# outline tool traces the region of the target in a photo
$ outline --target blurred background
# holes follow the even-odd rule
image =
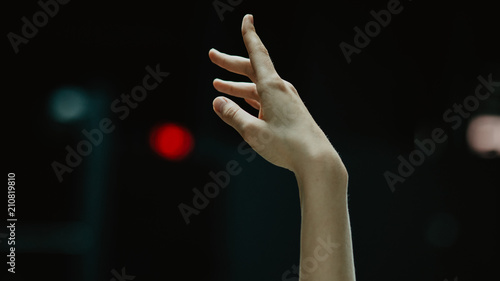
[[[35,277],[53,280],[155,280],[179,277],[188,280],[298,280],[293,268],[299,264],[300,212],[297,186],[293,173],[271,165],[250,150],[235,131],[220,120],[213,111],[211,102],[218,94],[210,84],[215,77],[243,82],[247,79],[218,68],[207,59],[211,47],[227,53],[247,56],[240,32],[241,20],[246,13],[253,13],[257,31],[267,47],[280,76],[294,84],[314,118],[338,150],[349,171],[349,203],[357,280],[478,280],[497,275],[498,253],[499,122],[500,108],[499,87],[483,100],[471,98],[481,83],[477,76],[500,82],[499,11],[485,1],[401,1],[402,12],[392,15],[390,22],[371,38],[369,44],[351,55],[349,64],[339,45],[342,41],[355,47],[355,27],[362,29],[374,19],[370,12],[385,9],[391,1],[255,1],[245,0],[175,1],[6,1],[2,13],[4,33],[3,88],[3,170],[16,173],[16,275],[7,272],[7,228],[0,229],[3,266],[2,280],[31,280]],[[442,129],[447,140],[436,145],[403,181],[387,181],[388,172],[401,177],[397,167],[416,149],[415,140],[431,139],[435,128]],[[209,198],[194,195],[208,185],[214,188]],[[237,173],[224,178],[224,173],[236,166]],[[240,105],[255,115],[255,111],[239,100]],[[489,88],[484,85],[480,93],[486,96]]]

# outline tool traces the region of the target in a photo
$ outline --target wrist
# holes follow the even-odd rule
[[[325,192],[332,192],[342,194],[347,194],[348,173],[340,157],[333,147],[328,148],[330,149],[318,149],[310,153],[300,161],[298,162],[293,171],[297,179],[301,196],[305,193],[321,194]]]

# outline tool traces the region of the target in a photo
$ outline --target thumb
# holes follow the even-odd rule
[[[257,125],[260,120],[250,114],[244,110],[238,105],[231,100],[227,98],[223,97],[218,97],[214,99],[213,104],[214,110],[221,119],[226,123],[235,129],[243,136],[247,130],[255,125]]]

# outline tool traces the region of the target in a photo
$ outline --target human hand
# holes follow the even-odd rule
[[[229,71],[246,76],[253,82],[237,82],[215,79],[212,84],[220,92],[236,97],[244,98],[246,102],[259,111],[257,118],[248,113],[227,97],[218,97],[214,99],[213,104],[214,110],[221,119],[238,131],[245,141],[258,153],[265,159],[278,166],[286,168],[296,173],[304,168],[316,163],[321,164],[325,160],[334,162],[338,166],[345,169],[336,152],[323,132],[316,123],[300,98],[294,86],[280,77],[274,67],[267,50],[256,33],[252,15],[246,15],[242,22],[242,34],[249,58],[229,55],[212,49],[208,52],[212,62]]]
[[[323,132],[313,119],[293,86],[278,75],[272,63],[267,50],[256,33],[251,14],[243,17],[242,34],[249,58],[227,55],[213,49],[209,51],[209,57],[215,64],[232,72],[246,76],[253,82],[235,82],[215,79],[213,85],[218,91],[236,97],[242,98],[259,112],[257,117],[251,115],[228,98],[218,97],[213,101],[214,110],[222,120],[237,130],[244,139],[254,150],[271,163],[288,169],[294,172],[298,183],[302,217],[301,230],[301,245],[300,280],[332,280],[355,281],[355,273],[346,194],[348,178],[346,170],[338,155]],[[321,257],[321,263],[316,264],[314,271],[305,266],[307,260],[318,256],[318,241],[325,238],[334,249]]]

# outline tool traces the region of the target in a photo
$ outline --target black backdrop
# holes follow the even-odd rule
[[[217,94],[210,82],[216,77],[238,81],[244,79],[212,65],[207,56],[209,48],[243,56],[247,56],[240,34],[241,19],[247,12],[254,15],[256,28],[271,55],[279,74],[296,86],[304,102],[341,155],[350,173],[349,197],[357,280],[474,280],[497,275],[497,198],[499,159],[484,159],[471,152],[465,140],[468,118],[456,130],[443,120],[443,113],[474,93],[478,75],[499,81],[499,12],[490,3],[446,1],[401,0],[401,11],[347,62],[339,43],[354,44],[356,26],[363,29],[373,18],[369,11],[381,11],[392,1],[273,1],[155,1],[111,2],[74,0],[62,5],[27,42],[19,44],[17,54],[9,38],[10,31],[22,37],[23,16],[30,20],[42,7],[35,1],[19,1],[4,3],[3,112],[4,175],[13,171],[16,175],[16,274],[10,274],[4,261],[5,280],[31,280],[35,277],[51,280],[120,280],[154,280],[172,278],[215,280],[297,280],[292,268],[299,262],[300,211],[295,179],[291,173],[241,152],[241,137],[213,114],[211,102]],[[149,133],[155,125],[172,121],[189,129],[194,137],[194,149],[186,159],[174,163],[157,156],[149,146]],[[448,138],[403,182],[398,182],[392,191],[383,174],[387,171],[397,173],[400,155],[406,157],[415,149],[414,140],[430,139],[433,128],[442,128]],[[192,215],[188,226],[177,208],[181,202],[192,206],[193,190],[214,181],[209,172],[223,172],[230,161],[236,161],[241,169],[199,215]],[[54,161],[64,163],[68,146],[75,148],[85,137],[80,131],[96,129],[103,118],[110,118],[115,128],[60,182],[51,166]],[[158,67],[169,74],[123,121],[109,108],[113,101],[142,82],[147,66]],[[85,115],[72,123],[54,120],[54,92],[62,87],[79,89],[84,93]],[[2,260],[8,260],[7,229],[3,228],[1,239]],[[225,9],[221,18],[214,6]]]

